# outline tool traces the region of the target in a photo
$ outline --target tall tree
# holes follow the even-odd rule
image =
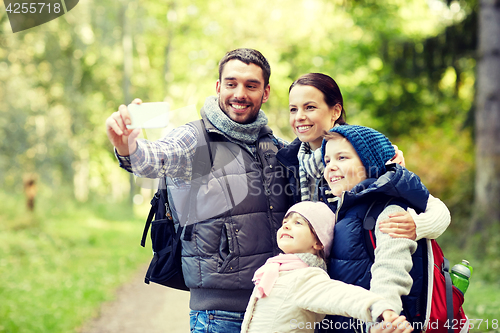
[[[475,217],[474,230],[486,230],[489,225],[500,222],[500,206],[498,202],[500,195],[500,82],[500,0],[481,0],[479,10],[479,52],[477,74],[477,89],[475,121],[476,125],[476,171],[475,194]]]
[[[133,39],[131,29],[131,25],[128,16],[128,4],[121,4],[120,10],[122,22],[122,37],[123,59],[123,95],[126,105],[132,101],[131,94],[131,80],[133,68]],[[134,175],[130,173],[129,178],[130,187],[129,200],[133,204],[133,197],[135,192],[134,185]]]

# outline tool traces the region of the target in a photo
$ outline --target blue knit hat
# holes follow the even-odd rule
[[[329,132],[335,132],[340,134],[346,138],[352,145],[360,158],[362,163],[365,167],[368,178],[377,178],[386,172],[385,163],[395,156],[395,150],[391,143],[385,135],[371,128],[355,125],[339,125],[341,126],[336,126],[329,130]],[[324,139],[321,147],[323,163],[325,154],[326,141]]]

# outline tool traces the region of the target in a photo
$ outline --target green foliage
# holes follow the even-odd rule
[[[465,299],[463,307],[466,314],[474,326],[470,331],[473,332],[500,332],[500,325],[498,315],[500,312],[500,286],[498,278],[498,273],[500,269],[500,234],[497,225],[490,231],[492,234],[490,241],[486,246],[480,235],[471,235],[465,232],[470,222],[470,218],[455,219],[452,223],[456,222],[462,227],[445,233],[439,238],[439,242],[443,249],[445,255],[450,261],[451,265],[458,263],[463,259],[467,259],[471,264],[473,268],[473,273],[470,279],[470,285],[465,295]]]
[[[24,210],[22,198],[0,192],[0,200],[8,204],[9,209],[0,213],[1,224],[0,229],[0,275],[2,279],[0,290],[2,297],[0,304],[0,332],[70,332],[94,315],[101,303],[112,298],[114,289],[122,283],[128,280],[139,264],[146,263],[151,254],[138,246],[142,228],[142,220],[131,219],[123,205],[90,204],[81,205],[63,197],[56,201],[52,200],[40,199],[39,207],[34,214],[27,214]]]
[[[406,158],[406,167],[417,174],[428,188],[431,194],[444,200],[448,207],[453,213],[453,222],[450,228],[454,229],[463,230],[466,226],[455,223],[455,217],[458,222],[462,218],[471,214],[472,204],[463,204],[472,202],[474,170],[474,151],[469,129],[461,129],[461,124],[458,120],[456,124],[449,123],[440,127],[429,127],[425,136],[419,135],[417,129],[406,136],[402,136],[393,142],[403,151]]]
[[[427,136],[431,128],[443,126],[450,122],[457,128],[457,117],[465,123],[474,97],[474,61],[470,51],[474,46],[474,3],[453,1],[446,6],[438,0],[428,2],[396,0],[385,2],[367,0],[354,2],[338,0],[334,1],[235,1],[222,5],[218,2],[171,0],[166,2],[147,2],[129,1],[125,4],[108,1],[89,1],[81,3],[66,15],[45,25],[15,34],[9,33],[5,14],[0,14],[4,24],[0,26],[0,98],[4,101],[0,107],[0,177],[2,187],[12,189],[19,185],[24,172],[37,172],[42,183],[57,186],[64,184],[74,186],[75,196],[82,201],[96,194],[112,193],[115,200],[120,200],[120,191],[126,195],[129,188],[116,183],[127,184],[126,176],[113,174],[116,166],[103,129],[104,120],[128,98],[139,97],[145,101],[170,101],[173,110],[189,105],[201,106],[206,96],[215,94],[218,61],[226,51],[239,47],[252,47],[260,50],[272,64],[271,97],[264,107],[276,134],[290,140],[293,136],[287,119],[288,87],[299,75],[309,72],[323,72],[335,78],[342,90],[349,122],[376,127],[398,142],[401,136],[412,140]],[[183,123],[182,113],[171,113],[171,121],[175,126]],[[131,56],[130,77],[126,77],[124,60]],[[130,79],[130,89],[124,88]]]

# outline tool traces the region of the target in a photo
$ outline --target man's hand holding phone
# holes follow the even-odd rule
[[[133,153],[137,148],[137,138],[140,133],[140,128],[128,129],[127,126],[132,124],[132,120],[130,114],[126,105],[122,104],[117,111],[107,118],[106,123],[106,130],[108,138],[116,149],[118,154],[122,156],[127,156]],[[142,105],[142,100],[138,99],[134,99],[132,104]]]
[[[140,129],[149,128],[160,128],[168,126],[168,120],[169,104],[165,102],[142,103],[141,99],[135,99],[129,106],[121,105],[118,111],[112,114],[106,121],[107,134],[110,141],[115,147],[119,155],[123,156],[127,156],[133,153],[137,148],[137,138],[140,133]]]

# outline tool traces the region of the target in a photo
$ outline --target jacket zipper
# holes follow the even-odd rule
[[[261,179],[264,189],[267,202],[268,220],[270,224],[271,228],[273,231],[271,236],[272,238],[273,244],[277,244],[277,234],[276,236],[277,231],[274,225],[273,216],[270,199],[271,192],[267,185],[264,173],[265,166],[262,162],[260,152],[258,148],[258,142],[255,148],[257,148],[256,155],[257,159],[262,167]],[[263,153],[264,157],[268,165],[272,168],[268,158],[270,157],[270,153]],[[275,253],[275,249],[273,249],[273,255],[277,255],[279,253]]]

